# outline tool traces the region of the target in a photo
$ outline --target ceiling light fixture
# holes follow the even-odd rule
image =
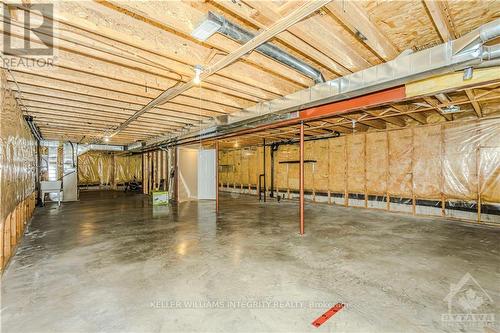
[[[201,83],[201,74],[203,71],[203,69],[201,65],[195,65],[194,69],[195,75],[193,79],[193,83],[197,85]]]
[[[109,142],[110,141],[110,137],[108,136],[104,136],[103,138],[104,142]]]

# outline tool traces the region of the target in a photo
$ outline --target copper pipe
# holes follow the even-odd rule
[[[216,213],[220,212],[219,211],[219,141],[216,141],[215,146],[215,163],[216,183]]]
[[[302,121],[300,124],[300,167],[299,184],[300,198],[299,196],[300,224],[300,234],[303,235],[304,233],[304,125]]]

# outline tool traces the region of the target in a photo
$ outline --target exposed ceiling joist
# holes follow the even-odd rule
[[[444,1],[428,0],[424,0],[424,3],[427,9],[436,28],[439,35],[444,42],[451,40],[456,38],[452,23],[445,10],[446,5]]]
[[[468,89],[466,89],[465,92],[473,107],[476,114],[478,118],[482,118],[482,111],[481,107],[477,101],[476,102],[475,96],[472,90]]]
[[[313,41],[300,38],[300,34],[298,34],[296,30],[294,34],[288,31],[282,31],[276,38],[287,46],[292,48],[309,57],[317,64],[323,67],[336,75],[343,75],[348,74],[351,72],[328,56],[320,49],[313,46]],[[226,0],[212,0],[217,5],[260,28],[264,28],[272,23],[272,19],[268,17],[269,12],[266,10],[262,13],[244,3],[238,3]],[[290,7],[300,5],[300,1],[289,2]],[[325,77],[333,77],[330,75],[325,75]],[[278,16],[274,16],[275,20]]]
[[[199,77],[203,80],[227,66],[231,64],[260,45],[266,42],[284,30],[288,28],[317,10],[327,4],[331,0],[318,0],[304,5],[285,17],[279,20],[270,27],[262,31],[251,40],[238,48],[221,59],[203,70],[203,72]],[[142,114],[153,108],[157,105],[163,104],[181,94],[195,85],[191,80],[185,83],[171,88],[165,91],[146,105],[133,116],[118,127],[111,135],[115,135],[125,128]]]
[[[423,100],[431,107],[435,110],[437,114],[444,118],[445,120],[449,121],[453,120],[453,119],[452,115],[446,114],[444,113],[442,109],[436,101],[431,97],[423,97]]]
[[[388,40],[378,28],[369,18],[366,12],[354,1],[333,1],[324,7],[327,9],[339,20],[356,36],[364,43],[367,45],[382,59],[386,61],[395,58],[399,53],[398,49]]]

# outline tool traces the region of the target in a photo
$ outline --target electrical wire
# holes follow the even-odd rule
[[[6,66],[5,67],[1,67],[5,68],[12,78],[17,88],[17,94],[21,96],[18,97],[14,96],[16,101],[16,103],[19,108],[25,115],[30,116],[28,109],[22,100],[22,91],[15,77],[10,68]],[[3,63],[5,63],[6,59],[4,58],[5,54],[1,51],[0,52],[0,59],[1,57]]]

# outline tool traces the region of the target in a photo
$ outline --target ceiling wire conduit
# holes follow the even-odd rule
[[[206,126],[200,130],[192,131],[178,135],[158,137],[147,142],[145,146],[174,143],[178,144],[185,140],[193,138],[204,139],[230,133],[237,130],[271,123],[280,120],[293,118],[298,116],[296,111],[343,100],[402,85],[414,81],[473,67],[497,66],[500,59],[500,45],[486,46],[485,43],[500,36],[500,19],[496,19],[459,38],[428,49],[408,54],[402,54],[393,60],[329,81],[317,84],[311,87],[274,100],[259,103],[255,105],[219,119],[214,119],[211,125]]]

